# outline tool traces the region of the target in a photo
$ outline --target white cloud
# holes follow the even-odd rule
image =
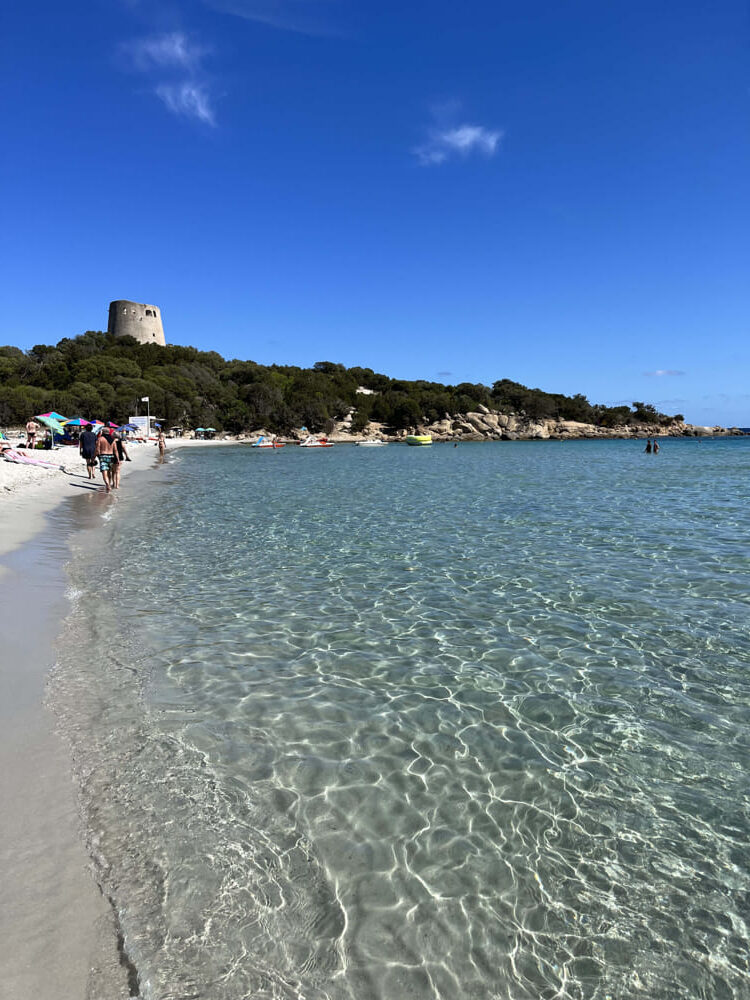
[[[190,81],[183,81],[175,84],[162,84],[156,87],[156,93],[170,111],[178,115],[189,117],[194,117],[212,126],[216,124],[215,117],[210,98],[205,86],[202,84]]]
[[[676,376],[682,376],[686,374],[684,371],[678,370],[653,370],[655,371],[644,372],[643,375],[649,377]]]
[[[152,69],[169,69],[174,68],[192,70],[197,68],[206,50],[190,41],[183,32],[173,32],[141,39],[126,44],[122,47],[132,60],[132,67],[139,71],[146,72]]]
[[[203,0],[207,5],[217,10],[278,29],[312,35],[336,35],[341,33],[341,27],[337,25],[342,15],[347,13],[339,0]]]
[[[467,157],[475,153],[489,158],[496,154],[504,134],[502,130],[488,128],[482,125],[468,124],[462,124],[450,127],[431,128],[427,142],[415,148],[413,152],[422,166],[432,166],[441,164],[453,156]]]
[[[153,91],[170,111],[178,116],[193,118],[212,126],[217,125],[210,85],[202,66],[203,59],[209,50],[193,41],[184,32],[176,31],[135,40],[121,45],[121,52],[126,56],[130,70],[151,78]]]

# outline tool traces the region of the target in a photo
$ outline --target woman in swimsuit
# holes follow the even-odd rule
[[[114,453],[117,460],[113,467],[113,481],[112,485],[114,489],[120,489],[120,480],[121,466],[124,461],[131,461],[127,451],[123,438],[121,436],[114,439]]]

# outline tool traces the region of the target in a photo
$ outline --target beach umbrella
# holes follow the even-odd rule
[[[216,432],[216,429],[212,427],[208,427],[204,429],[206,430],[204,431],[211,432]]]
[[[205,432],[206,428],[201,427],[197,427],[199,428],[196,428],[196,433],[201,432]]]
[[[83,426],[88,424],[91,422],[79,417],[64,421],[65,426]]]
[[[41,417],[46,417],[57,421],[61,423],[65,423],[67,418],[60,414],[55,411],[51,411],[49,412],[38,416],[37,419],[41,419]]]
[[[107,425],[109,427],[113,429],[119,429],[117,428],[121,425],[118,425],[110,421]]]
[[[65,435],[65,430],[58,420],[46,415],[38,415],[34,418],[40,421],[44,426],[50,429],[55,433],[61,435]]]

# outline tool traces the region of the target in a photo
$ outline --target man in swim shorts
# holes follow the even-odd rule
[[[96,457],[98,458],[100,468],[107,493],[111,492],[113,480],[113,466],[117,460],[117,456],[113,440],[109,438],[103,432],[98,435],[96,447]]]
[[[95,477],[96,451],[97,442],[97,438],[91,429],[91,425],[85,425],[79,437],[79,453],[86,462],[88,477],[92,481]]]

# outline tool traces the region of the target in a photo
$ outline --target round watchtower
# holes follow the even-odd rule
[[[130,336],[142,343],[157,344],[161,346],[166,346],[160,311],[158,307],[126,300],[111,301],[109,308],[108,332],[115,336]]]

